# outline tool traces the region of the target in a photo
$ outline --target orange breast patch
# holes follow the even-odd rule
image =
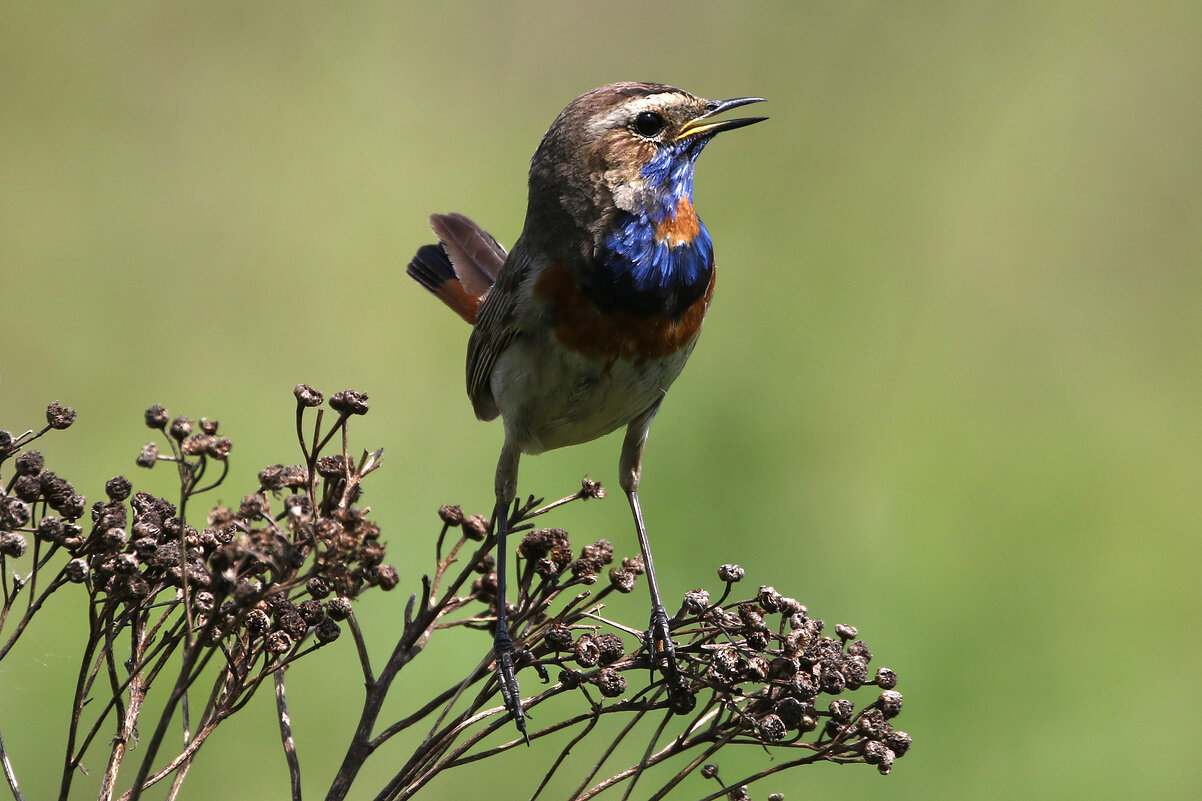
[[[715,269],[704,294],[675,319],[656,316],[640,317],[623,312],[603,313],[585,296],[576,280],[562,263],[557,261],[544,268],[533,286],[535,300],[552,307],[556,314],[554,333],[558,341],[566,348],[607,363],[621,359],[638,365],[648,360],[666,357],[691,344],[699,334],[714,288],[716,277]]]
[[[673,248],[692,243],[700,231],[700,221],[691,203],[687,197],[682,196],[677,203],[676,213],[673,218],[667,218],[656,225],[655,232],[657,241],[666,243]]]

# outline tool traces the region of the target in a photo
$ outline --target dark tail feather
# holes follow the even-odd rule
[[[456,274],[444,246],[440,244],[421,246],[407,268],[406,273],[438,298],[470,324],[474,324],[478,307],[483,297],[472,295],[465,291],[463,286]]]
[[[417,282],[431,291],[436,290],[438,286],[448,280],[455,280],[456,276],[445,249],[440,245],[423,245],[417,252],[407,268],[406,273]]]

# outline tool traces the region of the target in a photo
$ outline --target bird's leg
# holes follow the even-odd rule
[[[656,667],[661,667],[670,685],[675,686],[678,682],[679,676],[676,665],[674,644],[671,638],[669,620],[659,592],[651,551],[647,537],[637,491],[633,488],[627,494],[634,518],[641,552],[649,587],[651,599],[651,614],[647,640],[651,663],[650,668],[653,674]]]
[[[623,445],[620,462],[619,481],[628,498],[632,511],[642,558],[650,592],[652,607],[647,639],[652,675],[657,667],[661,668],[668,682],[670,692],[674,691],[682,681],[676,664],[674,643],[671,638],[669,619],[660,595],[650,548],[637,491],[641,476],[641,463],[650,424],[658,408],[657,402],[653,407],[629,424]]]
[[[494,635],[494,654],[497,676],[503,701],[523,737],[529,745],[519,686],[514,665],[515,649],[507,625],[506,579],[508,518],[510,507],[516,494],[516,481],[520,450],[511,445],[507,438],[498,465],[496,479],[496,500],[492,521],[497,538],[496,553],[497,587],[496,612],[496,625]]]

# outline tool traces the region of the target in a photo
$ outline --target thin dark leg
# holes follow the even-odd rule
[[[507,542],[509,508],[516,495],[516,485],[520,452],[507,435],[499,460],[495,480],[496,500],[492,521],[497,538],[496,553],[497,585],[497,619],[494,634],[494,656],[497,676],[503,701],[524,739],[529,743],[514,662],[515,648],[508,629],[507,620],[507,597],[506,588],[508,547]]]
[[[648,636],[648,645],[651,662],[650,667],[653,675],[656,667],[661,667],[671,689],[679,684],[680,677],[676,665],[674,644],[671,638],[669,619],[660,596],[650,547],[636,489],[629,489],[627,494],[635,521],[638,539],[651,597],[652,608]]]
[[[497,578],[497,618],[494,636],[494,653],[497,675],[504,704],[513,717],[517,727],[529,744],[524,713],[521,706],[520,688],[517,680],[513,662],[515,648],[508,630],[506,592],[507,538],[509,503],[499,498],[492,514],[497,538],[496,560]]]

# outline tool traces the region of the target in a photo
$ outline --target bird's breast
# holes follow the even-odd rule
[[[603,311],[585,292],[577,280],[562,262],[554,261],[541,270],[533,285],[533,299],[545,310],[556,341],[564,348],[600,362],[611,364],[620,360],[638,366],[652,360],[666,358],[692,346],[700,332],[714,288],[716,271],[711,268],[705,291],[678,314],[667,316],[644,316],[620,310]]]

